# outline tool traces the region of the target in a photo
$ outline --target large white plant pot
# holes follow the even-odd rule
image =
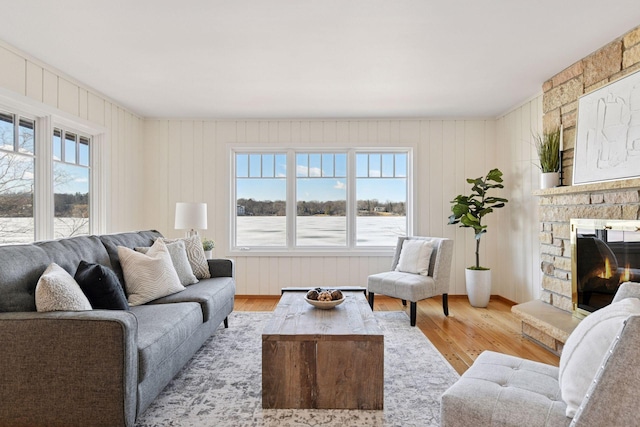
[[[475,307],[487,307],[490,299],[491,291],[491,270],[478,270],[466,269],[465,275],[466,283],[466,288],[470,304]]]
[[[557,187],[559,184],[559,172],[551,172],[549,173],[541,173],[540,178],[540,185],[541,189],[545,189]]]

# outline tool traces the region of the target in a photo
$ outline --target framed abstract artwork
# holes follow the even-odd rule
[[[574,158],[573,185],[640,177],[640,72],[635,72],[580,97],[578,105],[578,117]]]

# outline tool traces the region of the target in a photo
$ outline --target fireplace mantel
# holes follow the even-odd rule
[[[547,189],[535,190],[531,193],[535,196],[549,196],[571,194],[589,193],[596,192],[608,192],[622,190],[629,190],[640,189],[640,178],[635,178],[635,179],[612,181],[597,183],[572,186],[564,186]]]
[[[570,237],[570,219],[576,218],[635,220],[640,219],[640,178],[572,186],[565,186],[533,191],[533,195],[538,197],[540,256],[542,275],[541,299],[514,306],[512,312],[522,320],[524,335],[537,341],[556,353],[560,352],[568,335],[578,322],[572,318],[571,253]]]

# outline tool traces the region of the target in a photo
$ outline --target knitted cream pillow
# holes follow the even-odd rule
[[[39,279],[36,286],[35,293],[35,298],[36,308],[38,312],[64,311],[79,311],[92,310],[92,306],[78,284],[70,274],[57,264],[51,263],[47,268]]]

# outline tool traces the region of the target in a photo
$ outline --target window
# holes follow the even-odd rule
[[[302,247],[319,246],[328,246],[347,247],[347,220],[346,203],[347,199],[346,184],[347,170],[346,153],[298,153],[296,157],[296,188],[297,192],[296,201],[297,210],[296,217],[296,246]]]
[[[54,238],[68,237],[80,234],[88,234],[90,229],[90,218],[89,214],[90,200],[90,138],[56,128],[53,132],[53,171],[54,211]]]
[[[406,235],[409,229],[408,209],[410,149],[376,150],[345,149],[328,151],[322,150],[250,151],[235,150],[232,154],[234,177],[232,247],[241,250],[307,250],[339,249],[348,250],[396,246],[398,236]],[[295,174],[286,172],[295,169]]]
[[[356,225],[357,235],[357,246],[379,246],[388,245],[391,239],[395,245],[397,240],[390,237],[406,235],[407,229],[406,215],[407,195],[407,153],[357,153],[356,158],[356,177],[357,221]]]
[[[13,114],[0,112],[0,243],[24,243],[33,241],[35,237],[34,204],[35,169],[35,121]]]
[[[236,185],[236,210],[235,245],[243,247],[259,246],[266,247],[286,247],[286,180],[287,176],[286,159],[286,153],[279,153],[239,153],[235,155]]]
[[[104,182],[101,172],[101,161],[106,131],[82,120],[59,116],[56,110],[29,100],[18,100],[0,94],[0,244],[17,244],[90,233],[104,233],[106,224]]]

